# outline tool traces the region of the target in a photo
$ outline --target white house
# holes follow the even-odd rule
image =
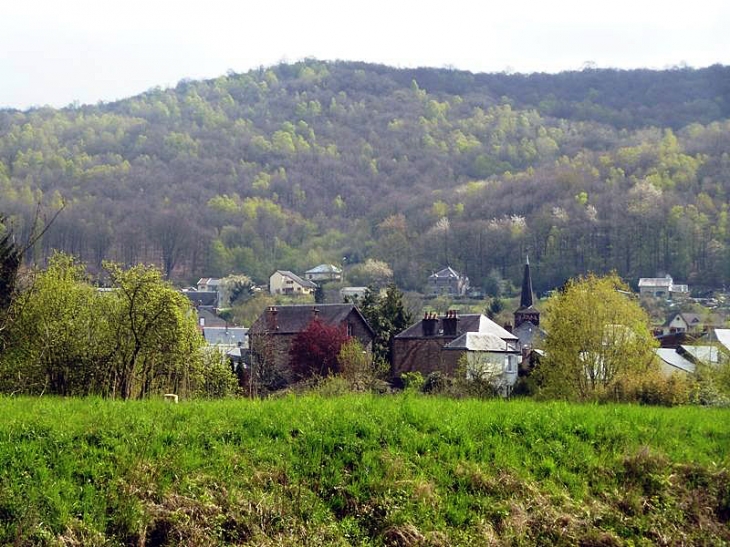
[[[280,270],[276,270],[270,277],[269,288],[272,295],[282,294],[285,295],[304,295],[313,294],[317,286],[316,284],[309,280],[303,279],[290,271]]]
[[[518,377],[518,369],[522,356],[519,342],[515,340],[504,339],[496,334],[489,332],[466,332],[445,346],[444,351],[460,351],[466,358],[466,376],[468,380],[479,379],[487,380],[504,396],[509,396]]]
[[[339,268],[331,264],[321,264],[305,272],[304,278],[311,281],[342,281],[342,269]]]
[[[638,284],[640,296],[652,296],[650,297],[669,299],[676,297],[686,296],[690,293],[688,286],[683,284],[675,284],[671,276],[667,274],[665,277],[655,278],[640,278]]]

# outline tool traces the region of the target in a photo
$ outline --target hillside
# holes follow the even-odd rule
[[[21,238],[28,229],[38,200],[51,210],[66,202],[66,208],[39,245],[34,259],[42,259],[58,248],[79,256],[94,269],[106,258],[129,264],[141,261],[158,263],[173,279],[190,282],[199,276],[241,272],[263,283],[276,267],[300,272],[322,262],[355,264],[373,257],[389,263],[401,288],[421,289],[428,274],[447,263],[470,276],[473,286],[486,286],[496,275],[518,281],[523,255],[529,251],[538,292],[552,288],[578,272],[616,270],[630,282],[665,271],[694,286],[718,287],[730,282],[728,212],[730,174],[730,67],[652,71],[587,70],[553,75],[474,74],[444,69],[399,69],[361,63],[306,61],[201,81],[183,81],[173,89],[155,89],[121,102],[92,106],[0,112],[0,210],[10,216]]]
[[[337,398],[295,397],[266,400],[189,401],[176,405],[155,401],[124,402],[98,399],[0,398],[0,543],[23,545],[458,545],[721,545],[730,541],[730,428],[727,409],[575,405],[518,401],[451,400],[411,396],[383,397],[351,395]]]

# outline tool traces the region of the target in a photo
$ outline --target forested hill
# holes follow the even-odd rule
[[[75,254],[94,268],[107,258],[125,263],[156,262],[174,279],[187,282],[199,276],[245,273],[262,283],[275,268],[302,271],[323,262],[355,264],[371,257],[389,263],[401,288],[421,289],[428,274],[447,263],[469,275],[473,285],[489,286],[500,276],[518,280],[524,255],[529,252],[538,291],[554,287],[578,272],[617,270],[627,281],[664,272],[692,285],[719,286],[730,282],[730,231],[727,224],[730,189],[730,67],[652,71],[585,70],[554,75],[475,74],[447,69],[398,69],[369,64],[310,60],[202,81],[183,81],[173,89],[156,89],[117,103],[67,108],[0,111],[0,211],[10,216],[21,238],[28,229],[39,199],[48,210],[67,205],[34,254],[39,261],[56,248]]]

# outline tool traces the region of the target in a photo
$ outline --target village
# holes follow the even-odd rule
[[[390,334],[387,350],[387,379],[393,386],[403,386],[408,375],[478,378],[488,377],[495,395],[505,397],[524,392],[519,386],[543,360],[546,332],[541,324],[541,310],[532,287],[532,271],[527,257],[516,309],[510,312],[507,308],[494,315],[480,298],[482,312],[474,312],[475,292],[470,286],[468,278],[448,265],[428,277],[419,312],[404,328]],[[250,387],[257,370],[269,369],[281,371],[286,380],[281,385],[292,383],[292,345],[313,321],[343,330],[347,336],[357,339],[371,362],[376,334],[358,306],[369,292],[385,292],[380,288],[346,285],[344,268],[329,264],[321,264],[299,275],[287,270],[276,270],[270,277],[268,287],[248,287],[249,292],[265,291],[280,302],[270,305],[248,326],[230,324],[221,313],[230,302],[231,296],[224,280],[217,278],[201,278],[196,286],[182,290],[197,310],[199,328],[208,346],[218,351],[228,359],[242,387]],[[688,285],[675,283],[670,274],[660,277],[638,279],[638,293],[626,292],[625,297],[641,303],[652,318],[652,333],[656,341],[655,356],[661,375],[691,378],[701,366],[717,367],[727,362],[730,351],[730,329],[724,327],[723,294],[708,298],[691,298]],[[438,311],[436,307],[445,303],[449,308]]]

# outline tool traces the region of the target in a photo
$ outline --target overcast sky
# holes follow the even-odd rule
[[[374,0],[362,1],[326,0],[4,0],[0,9],[0,107],[61,106],[110,101],[138,94],[154,86],[171,87],[184,78],[201,79],[307,57],[375,62],[400,67],[452,67],[478,72],[553,72],[579,69],[588,61],[601,68],[665,68],[682,64],[695,67],[730,63],[730,0],[614,0],[602,2],[587,0],[473,0],[422,1]]]

